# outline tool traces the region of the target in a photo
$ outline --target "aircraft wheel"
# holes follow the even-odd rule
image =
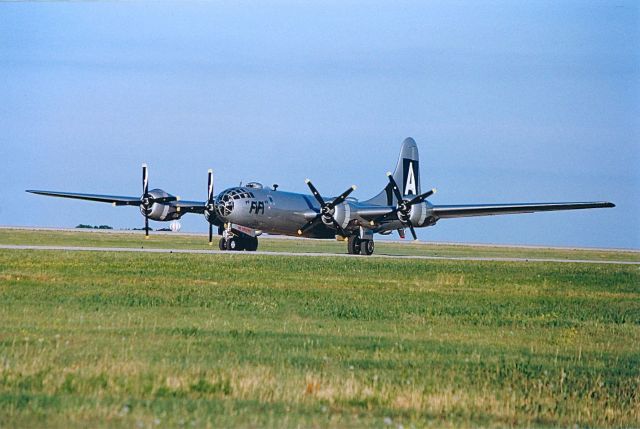
[[[347,245],[349,254],[360,254],[361,248],[361,242],[362,242],[360,238],[356,236],[349,236]]]
[[[362,240],[361,247],[360,245],[361,249],[360,250],[362,255],[372,255],[374,252],[374,241],[372,240]]]
[[[246,237],[245,240],[244,246],[245,250],[250,251],[256,251],[258,247],[258,238],[254,237]]]
[[[222,250],[226,250],[227,248],[227,244],[225,239],[223,238],[222,237],[219,241],[219,249]]]
[[[227,240],[226,246],[226,250],[237,251],[243,250],[242,241],[237,237],[232,237]]]

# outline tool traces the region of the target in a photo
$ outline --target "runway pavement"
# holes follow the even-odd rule
[[[146,253],[181,254],[200,254],[225,255],[243,257],[250,257],[255,255],[270,256],[315,257],[368,258],[433,260],[468,261],[518,262],[539,263],[543,262],[564,263],[595,264],[640,265],[639,261],[588,260],[574,259],[534,258],[488,257],[455,257],[433,256],[420,256],[416,255],[406,256],[378,254],[367,256],[327,253],[280,252],[267,252],[263,251],[249,252],[241,251],[241,252],[213,250],[177,249],[137,248],[109,247],[51,246],[20,245],[0,245],[0,249],[13,250],[63,251],[72,252],[92,251],[97,252],[123,252]]]

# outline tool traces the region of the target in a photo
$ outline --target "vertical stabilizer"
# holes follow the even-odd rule
[[[421,192],[420,181],[419,158],[418,148],[416,143],[413,138],[409,137],[402,142],[400,153],[393,176],[400,189],[403,196],[414,195],[419,195]],[[394,195],[390,183],[377,195],[365,203],[372,204],[393,206],[397,204],[397,200]]]

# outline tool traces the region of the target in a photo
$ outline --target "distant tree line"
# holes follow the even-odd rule
[[[108,225],[104,225],[94,226],[86,224],[80,224],[75,227],[75,228],[82,229],[92,229],[109,230],[113,229],[112,227]]]

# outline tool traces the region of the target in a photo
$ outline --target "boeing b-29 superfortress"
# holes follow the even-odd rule
[[[145,233],[148,238],[150,219],[157,221],[171,221],[179,219],[186,213],[203,214],[209,225],[209,244],[213,243],[213,229],[215,225],[221,238],[219,244],[220,250],[242,250],[255,251],[258,246],[258,237],[262,232],[284,235],[323,239],[332,238],[347,239],[348,254],[372,255],[374,251],[374,234],[389,235],[396,229],[402,238],[407,227],[415,240],[415,228],[434,226],[440,219],[549,211],[616,207],[611,202],[584,202],[451,205],[434,205],[426,199],[435,193],[435,188],[422,193],[419,172],[419,158],[417,145],[412,138],[406,138],[402,144],[399,158],[394,173],[387,173],[388,183],[379,194],[365,201],[359,201],[349,196],[357,187],[352,186],[337,197],[323,197],[307,178],[306,183],[312,195],[279,191],[277,187],[267,188],[256,182],[228,189],[214,196],[212,170],[208,171],[208,195],[206,201],[185,201],[160,189],[149,190],[148,170],[146,164],[142,166],[142,197],[134,197],[32,190],[26,191],[43,195],[111,203],[115,206],[138,206],[145,220]]]

